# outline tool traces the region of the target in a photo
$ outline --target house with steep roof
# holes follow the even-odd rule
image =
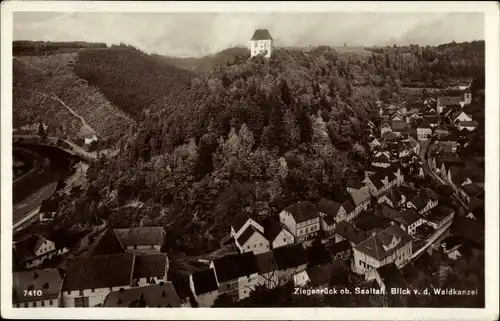
[[[403,230],[405,230],[410,236],[414,235],[417,227],[423,224],[423,220],[421,216],[413,209],[407,209],[409,210],[402,211],[401,214],[402,224]]]
[[[398,288],[400,289],[408,287],[408,283],[399,269],[394,263],[390,263],[380,267],[373,269],[368,272],[367,279],[376,281],[382,291],[386,293],[391,293],[391,288]]]
[[[264,233],[264,229],[261,224],[259,224],[255,218],[244,212],[242,212],[237,215],[236,216],[231,223],[231,229],[230,233],[234,240],[237,240],[241,235],[248,227],[248,226],[252,226],[258,231],[261,233]]]
[[[364,181],[365,182],[370,194],[376,197],[384,193],[392,187],[401,185],[405,181],[399,164],[394,164],[377,172],[367,177]]]
[[[278,267],[275,260],[273,251],[266,252],[255,255],[255,260],[257,265],[258,271],[257,284],[265,287],[269,289],[275,288],[279,284],[278,275]]]
[[[328,244],[327,247],[330,252],[332,259],[332,261],[349,261],[352,255],[352,248],[351,244],[349,240],[346,239],[339,242]]]
[[[293,277],[293,275],[305,270],[309,262],[308,259],[308,255],[305,249],[301,243],[284,246],[273,250],[273,253],[277,267],[277,275],[280,286],[290,281]]]
[[[256,254],[268,251],[270,250],[270,243],[266,237],[258,230],[253,226],[249,225],[243,233],[235,240],[235,244],[238,249],[241,253],[252,252]]]
[[[367,232],[357,228],[353,225],[344,221],[337,224],[335,231],[335,242],[340,242],[346,240],[350,242],[351,246],[354,246],[367,239],[371,235],[371,231]]]
[[[406,202],[406,206],[408,209],[412,208],[416,210],[420,215],[428,211],[438,205],[438,201],[437,199],[433,199],[424,194],[419,194],[414,197]]]
[[[289,231],[285,227],[272,217],[270,215],[264,219],[263,223],[264,233],[265,238],[268,240],[271,249],[277,248],[281,246],[285,246],[286,245],[295,243],[295,238],[293,234]]]
[[[425,120],[424,120],[418,125],[417,130],[417,136],[419,140],[424,141],[428,139],[432,134],[432,129],[429,123]]]
[[[364,187],[360,189],[349,193],[352,200],[351,203],[355,206],[354,211],[348,213],[346,220],[350,222],[360,213],[364,210],[367,210],[370,204],[371,200],[371,196],[369,191],[368,188]]]
[[[232,298],[236,301],[241,300],[250,296],[250,292],[255,289],[258,281],[258,268],[256,263],[254,254],[250,252],[239,254],[235,254],[227,255],[212,261],[209,266],[215,270],[219,291],[220,294],[225,294]]]
[[[146,307],[156,308],[181,307],[181,301],[172,283],[170,282],[161,282],[158,284],[141,287],[132,288],[124,290],[113,291],[108,294],[103,304],[104,307],[116,307],[120,308],[139,307],[148,308]]]
[[[49,198],[42,201],[39,211],[39,221],[43,223],[53,221],[56,216],[58,207],[58,202],[57,200],[53,198]]]
[[[55,257],[59,257],[67,253],[68,253],[70,247],[74,245],[78,241],[77,236],[70,232],[63,230],[58,230],[51,233],[32,234],[21,240],[13,243],[13,250],[15,251],[18,265],[28,268],[36,267],[42,265],[47,260],[49,260]]]
[[[384,137],[384,134],[388,132],[392,132],[392,128],[390,124],[386,122],[385,122],[381,124],[380,129],[380,133],[381,137]]]
[[[100,255],[82,258],[74,262],[66,269],[63,287],[62,299],[64,307],[93,307],[102,305],[107,295],[114,290],[127,289],[133,287],[154,284],[167,281],[167,276],[169,263],[166,254],[139,255],[131,253],[124,253],[122,254]]]
[[[58,269],[44,269],[40,270],[14,272],[12,276],[13,288],[13,307],[50,307],[61,307],[61,292],[63,281],[63,279]]]
[[[390,225],[391,220],[385,217],[377,215],[371,212],[366,211],[362,211],[354,221],[354,226],[358,229],[368,232],[377,229],[382,229]]]
[[[342,203],[329,200],[325,199],[326,198],[321,198],[319,202],[317,203],[316,207],[319,213],[320,217],[327,217],[325,216],[331,217],[336,221],[342,220],[346,220],[345,219],[347,215],[346,211]]]
[[[311,241],[317,236],[320,230],[319,213],[315,205],[308,201],[304,201],[289,206],[279,213],[280,223],[287,227],[287,228],[295,237],[296,241],[302,242]]]
[[[126,252],[131,253],[160,253],[165,243],[166,237],[166,230],[162,227],[134,227],[130,228],[116,229],[114,231]]]
[[[323,235],[327,237],[333,235],[335,230],[336,222],[334,217],[332,216],[324,216],[320,218],[320,222],[321,230],[323,231]]]
[[[404,231],[397,225],[393,223],[382,231],[374,231],[371,236],[353,247],[353,271],[358,274],[365,274],[372,270],[391,263],[395,263],[398,268],[410,260],[412,253],[412,244],[413,238]]]
[[[460,97],[452,97],[446,96],[448,97],[439,97],[437,100],[437,111],[438,113],[442,113],[443,109],[446,107],[450,108],[454,108],[458,110],[464,106],[466,101],[462,101]]]
[[[452,221],[455,213],[455,210],[444,205],[440,205],[427,212],[422,215],[423,222],[432,227],[436,230],[439,229]]]
[[[381,145],[378,139],[374,138],[372,140],[368,142],[368,144],[370,148],[370,150],[372,150],[377,147]]]
[[[273,47],[273,39],[268,29],[256,29],[250,41],[250,46],[251,58],[262,53],[266,58],[270,58],[272,53]]]
[[[479,221],[460,216],[458,216],[453,219],[453,221],[450,227],[450,233],[454,236],[458,238],[461,243],[468,247],[476,248],[484,245],[485,235],[485,227],[483,223]]]
[[[200,307],[211,307],[219,295],[219,285],[216,276],[214,268],[210,268],[190,274],[189,281],[190,287],[196,301]]]

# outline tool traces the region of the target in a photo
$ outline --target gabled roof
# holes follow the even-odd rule
[[[461,99],[461,97],[439,97],[438,100],[438,104],[445,106],[456,105],[460,105]]]
[[[302,201],[289,206],[283,210],[292,215],[297,223],[303,222],[309,220],[319,217],[319,213],[315,205],[308,201]]]
[[[170,282],[163,282],[159,284],[132,288],[121,291],[113,291],[108,294],[103,305],[105,307],[120,307],[124,308],[131,307],[180,307],[181,301],[172,283]]]
[[[306,251],[301,243],[295,243],[297,244],[292,244],[280,247],[273,250],[273,253],[279,270],[283,270],[289,268],[293,268],[308,263],[308,256]]]
[[[425,207],[428,203],[429,202],[429,198],[425,195],[419,194],[421,195],[417,195],[414,197],[408,202],[410,202],[416,207],[417,211],[419,211]]]
[[[262,235],[254,226],[250,225],[249,225],[242,234],[238,237],[237,241],[240,246],[242,246],[256,233]]]
[[[322,198],[321,198],[317,205],[317,207],[318,211],[323,213],[327,215],[325,216],[330,216],[335,217],[338,213],[341,207],[342,207],[342,203],[336,202]]]
[[[335,224],[335,220],[333,216],[329,216],[327,215],[322,218],[322,220],[329,226],[331,226]]]
[[[269,29],[256,29],[251,39],[252,41],[265,40],[273,40],[268,30]]]
[[[407,286],[407,282],[404,278],[400,271],[394,263],[389,263],[376,269],[383,283],[387,289],[399,287],[402,288]]]
[[[361,180],[356,180],[350,179],[352,180],[348,180],[346,184],[347,187],[352,188],[357,190],[363,187],[364,186]]]
[[[275,219],[270,216],[269,216],[264,219],[263,223],[264,233],[265,238],[271,242],[273,242],[276,238],[284,229],[284,227]]]
[[[348,272],[347,270],[337,266],[332,263],[327,263],[329,264],[318,265],[307,269],[307,273],[311,284],[313,287],[317,287],[326,285],[330,284],[333,280],[341,280],[344,282],[348,280]]]
[[[352,249],[351,243],[347,239],[339,242],[334,243],[328,246],[328,250],[329,249],[331,254],[334,255]]]
[[[131,227],[133,228],[115,229],[115,232],[120,241],[123,246],[142,245],[163,245],[165,235],[165,231],[163,227]]]
[[[168,259],[166,254],[149,254],[147,255],[136,255],[135,262],[133,277],[136,278],[141,278],[158,277],[162,278],[166,277],[166,271],[168,264]]]
[[[357,244],[365,240],[371,235],[371,231],[367,232],[356,228],[355,226],[344,221],[340,221],[337,225],[335,229],[335,233],[352,242],[355,244]]]
[[[268,251],[255,255],[255,260],[257,265],[258,271],[260,274],[267,273],[274,271],[278,269],[274,256],[273,251]]]
[[[450,228],[450,232],[455,235],[469,242],[477,244],[481,243],[484,239],[485,235],[485,230],[484,225],[476,220],[474,220],[459,216],[456,216],[454,219],[452,224]]]
[[[417,128],[424,129],[428,129],[426,128],[430,129],[431,128],[428,121],[424,119]]]
[[[361,230],[366,231],[370,231],[374,229],[382,229],[390,225],[390,220],[374,214],[366,211],[362,211],[356,218],[354,222],[354,225]]]
[[[58,208],[58,202],[56,199],[50,198],[52,199],[46,199],[41,202],[39,213],[41,214],[45,213],[49,213],[56,212]]]
[[[401,212],[401,217],[404,222],[408,225],[409,225],[417,221],[420,217],[416,211],[415,209],[408,209],[408,210]]]
[[[446,217],[451,214],[454,210],[444,205],[438,205],[438,206],[423,214],[422,215],[424,219],[428,221],[437,223],[441,221]]]
[[[200,271],[199,271],[192,274],[193,283],[194,285],[195,295],[200,295],[217,290],[218,289],[217,278],[216,280],[215,270],[212,268]]]
[[[478,126],[478,122],[474,120],[470,121],[463,121],[459,122],[459,126],[464,127],[476,127]]]
[[[478,184],[476,184],[472,183],[461,187],[466,192],[469,197],[476,197],[484,191],[485,190],[476,185]]]
[[[114,254],[112,255],[103,255],[80,259],[72,263],[65,273],[65,279],[63,287],[64,290],[79,290],[97,288],[102,288],[116,286],[123,286],[130,285],[134,264],[134,254]]]
[[[94,255],[104,255],[124,253],[124,249],[114,230],[108,228],[98,236],[93,246],[89,252],[89,254]]]
[[[352,202],[348,200],[346,201],[342,204],[342,205],[344,209],[347,212],[345,213],[349,213],[352,212],[355,208],[355,207],[352,203]]]
[[[13,301],[17,303],[44,300],[52,300],[58,298],[61,288],[63,280],[58,270],[56,269],[42,269],[44,270],[25,271],[13,273]],[[41,295],[25,295],[23,292],[27,290],[40,290]]]
[[[385,229],[373,235],[364,241],[359,244],[355,246],[356,249],[380,261],[381,260],[390,255],[395,251],[413,240],[413,238],[395,224],[393,224]],[[400,240],[399,244],[392,248],[385,250],[383,246],[387,246],[390,244],[394,237],[399,238]]]
[[[236,215],[231,224],[231,225],[235,231],[236,232],[240,231],[240,230],[247,221],[252,218],[245,212],[240,212],[240,213]]]
[[[258,270],[255,259],[254,255],[250,252],[245,252],[247,253],[227,255],[223,257],[217,259],[213,261],[217,277],[219,283],[237,279],[240,277],[247,276],[258,272]]]
[[[350,195],[352,199],[354,205],[357,206],[361,204],[365,201],[371,197],[369,192],[368,189],[358,189],[360,190],[355,190],[350,192]]]

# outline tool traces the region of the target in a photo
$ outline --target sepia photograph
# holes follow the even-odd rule
[[[156,318],[187,318],[198,310],[198,319],[256,317],[299,318],[302,314],[286,308],[303,308],[308,318],[315,317],[312,308],[331,308],[318,319],[348,317],[334,312],[343,308],[377,308],[378,316],[365,310],[364,318],[386,318],[394,313],[390,308],[411,308],[400,319],[416,317],[420,307],[455,312],[454,316],[498,317],[498,70],[498,6],[488,2],[429,5],[430,11],[418,10],[422,3],[374,3],[317,3],[316,11],[306,2],[291,3],[288,11],[279,3],[241,3],[115,2],[7,2],[2,11],[2,316],[47,317],[96,318],[85,310],[39,308],[88,308],[104,317],[130,318],[140,309],[108,310],[102,308],[183,308],[156,311]],[[440,317],[437,311],[426,318]]]

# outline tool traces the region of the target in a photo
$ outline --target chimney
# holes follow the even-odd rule
[[[376,234],[376,231],[372,231],[371,235],[372,233],[372,236],[376,236],[377,232]]]
[[[394,224],[394,221],[391,221],[391,226],[395,225]]]

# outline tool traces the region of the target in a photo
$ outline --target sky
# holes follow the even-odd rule
[[[482,13],[384,13],[364,12],[349,13],[343,12],[329,13],[159,13],[76,12],[14,12],[14,40],[78,41],[103,42],[110,44],[122,42],[137,47],[145,52],[165,55],[198,57],[216,52],[234,45],[247,45],[255,29],[260,28],[268,28],[277,46],[299,46],[303,47],[311,45],[350,46],[366,46],[405,45],[409,44],[434,45],[456,41],[484,40],[484,17]]]

